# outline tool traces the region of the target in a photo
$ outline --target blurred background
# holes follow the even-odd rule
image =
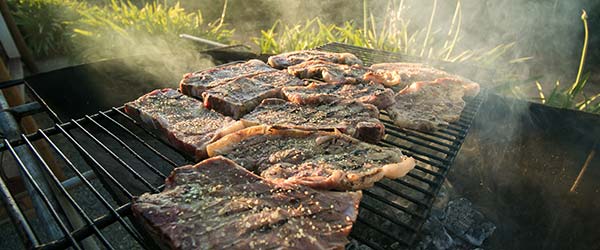
[[[278,0],[193,0],[150,0],[144,1],[122,0],[6,0],[17,24],[42,71],[101,60],[140,55],[168,53],[183,54],[208,48],[202,44],[178,37],[183,33],[230,45],[245,45],[251,53],[273,53],[310,48],[334,41],[407,54],[427,59],[473,64],[500,72],[486,80],[497,92],[519,98],[541,102],[554,106],[599,112],[600,75],[596,72],[600,63],[600,36],[597,31],[600,24],[597,14],[600,4],[592,0],[503,0],[485,1],[477,0],[427,1],[405,0],[329,0],[286,1]],[[581,10],[586,10],[587,40]],[[586,59],[580,69],[582,54],[586,40]],[[175,69],[173,73],[179,77],[183,70]]]

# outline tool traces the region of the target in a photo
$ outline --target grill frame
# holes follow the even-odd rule
[[[4,139],[0,145],[0,151],[10,153],[23,171],[28,171],[14,148],[25,147],[42,166],[41,170],[49,177],[44,180],[36,180],[27,175],[27,180],[35,186],[38,181],[47,181],[56,187],[60,186],[31,142],[39,140],[47,142],[53,151],[74,173],[108,211],[102,215],[91,219],[75,200],[70,199],[71,204],[78,211],[87,224],[80,228],[69,228],[60,216],[60,209],[47,200],[49,195],[36,187],[37,193],[46,201],[46,207],[54,213],[65,237],[42,242],[14,198],[3,179],[0,180],[0,195],[18,232],[28,248],[41,249],[62,249],[70,247],[78,249],[82,239],[92,237],[107,249],[115,248],[104,236],[101,230],[117,223],[143,248],[152,249],[157,248],[149,240],[144,230],[131,218],[130,201],[133,196],[141,194],[124,186],[122,181],[109,170],[106,158],[114,160],[150,191],[157,192],[162,189],[162,182],[154,184],[136,170],[141,165],[146,166],[146,170],[155,174],[157,179],[164,179],[169,169],[191,163],[188,159],[173,159],[172,153],[177,152],[122,111],[120,107],[64,122],[57,119],[55,126],[12,140]],[[432,133],[396,128],[383,111],[381,119],[386,126],[386,136],[379,145],[398,147],[406,154],[415,158],[418,164],[407,176],[396,180],[386,180],[379,182],[372,188],[364,191],[364,198],[361,202],[358,218],[350,237],[374,249],[385,249],[414,246],[424,223],[430,213],[433,203],[462,144],[486,94],[482,94],[468,101],[460,119],[446,128]],[[316,48],[325,51],[354,53],[367,64],[405,60],[403,55],[334,43]],[[99,178],[114,204],[84,176],[82,171],[56,142],[53,136],[64,138],[76,149]],[[151,164],[143,156],[149,152],[162,161]],[[113,149],[116,144],[130,154],[127,159]],[[51,110],[31,88],[40,103],[53,115]],[[107,137],[115,145],[106,145]],[[145,147],[143,152],[133,145]],[[99,154],[110,156],[99,159]],[[69,192],[59,188],[63,194]],[[162,143],[158,148],[156,142]]]

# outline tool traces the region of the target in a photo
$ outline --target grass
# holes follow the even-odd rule
[[[378,20],[368,8],[367,1],[363,1],[363,21],[361,25],[350,20],[340,25],[325,22],[318,18],[312,19],[300,24],[288,25],[280,21],[275,22],[270,29],[261,31],[260,36],[252,39],[262,53],[278,53],[295,50],[307,49],[330,42],[341,42],[364,47],[396,52],[400,52],[411,55],[454,62],[460,62],[469,61],[484,64],[489,64],[498,60],[513,47],[515,43],[502,44],[487,50],[470,50],[456,51],[460,38],[462,15],[461,2],[457,1],[456,7],[451,21],[451,25],[445,34],[439,30],[433,29],[438,1],[434,0],[432,9],[427,27],[423,29],[414,28],[408,20],[403,19],[402,11],[405,7],[403,1],[389,1],[385,14],[379,14],[382,18]]]
[[[76,0],[19,0],[10,2],[14,15],[19,27],[23,32],[27,43],[38,57],[57,55],[66,55],[73,58],[83,59],[87,61],[156,52],[171,51],[191,46],[190,42],[178,37],[181,32],[225,43],[229,42],[234,30],[227,28],[223,21],[224,16],[214,22],[206,22],[203,18],[200,10],[189,13],[180,6],[178,2],[171,5],[166,2],[162,3],[155,1],[138,6],[129,1],[113,0],[103,4],[96,5]]]
[[[587,21],[587,13],[583,9],[581,17],[584,27],[584,41],[582,49],[579,67],[577,73],[576,78],[572,84],[568,86],[561,86],[560,82],[556,81],[554,87],[550,93],[545,93],[541,83],[537,81],[535,83],[538,90],[539,100],[543,103],[554,107],[575,109],[588,112],[596,113],[600,113],[600,92],[589,97],[585,94],[584,89],[589,79],[590,73],[583,74],[583,70],[585,63],[587,52],[589,35],[589,31]]]

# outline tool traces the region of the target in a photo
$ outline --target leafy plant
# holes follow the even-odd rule
[[[455,62],[474,61],[481,63],[490,63],[498,59],[514,46],[514,43],[498,45],[490,50],[468,50],[457,52],[455,51],[460,39],[461,24],[462,20],[461,2],[457,1],[451,25],[445,36],[439,31],[433,31],[432,26],[435,19],[437,0],[434,0],[432,12],[426,29],[415,29],[410,25],[410,21],[403,19],[401,12],[404,8],[404,1],[399,2],[389,1],[386,12],[382,16],[382,20],[377,21],[373,14],[368,11],[367,1],[363,1],[363,25],[348,21],[340,25],[326,23],[317,17],[302,24],[290,25],[285,25],[279,20],[268,30],[262,30],[260,36],[252,39],[258,46],[262,53],[274,53],[311,48],[329,42],[341,42],[364,47],[396,52],[402,52],[406,54]]]
[[[535,82],[541,102],[548,105],[563,108],[569,108],[596,113],[600,113],[600,102],[596,100],[600,97],[600,92],[590,97],[587,96],[583,90],[589,78],[590,73],[582,74],[587,52],[589,34],[587,19],[587,13],[583,9],[581,17],[584,27],[584,42],[581,56],[580,63],[575,81],[569,86],[561,87],[560,82],[556,81],[555,85],[552,91],[548,95],[544,95],[544,91],[541,83],[537,81]]]

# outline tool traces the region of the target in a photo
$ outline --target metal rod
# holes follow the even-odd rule
[[[15,150],[5,138],[4,143],[8,146],[8,150],[15,159],[18,165],[23,172],[25,177],[29,180],[29,182],[34,188],[34,189],[45,204],[53,218],[59,225],[60,229],[65,237],[67,237],[70,242],[75,249],[82,249],[77,242],[72,236],[67,227],[61,219],[56,210],[55,210],[47,196],[44,193],[38,183],[33,177]]]
[[[198,37],[187,34],[180,34],[179,37],[191,40],[205,44],[210,46],[219,47],[226,47],[229,45],[210,40]]]
[[[75,166],[47,135],[41,130],[38,131],[44,137],[59,156],[64,160],[66,164],[81,180],[85,185],[94,195],[109,211],[130,234],[133,235],[134,239],[140,243],[140,244],[144,245],[142,239],[123,219],[120,215],[110,204],[86,178],[83,173],[81,173]]]
[[[9,214],[9,218],[11,219],[13,223],[16,227],[20,237],[24,242],[26,248],[30,249],[35,247],[39,245],[38,238],[18,206],[15,200],[12,196],[10,192],[3,179],[0,178],[0,194],[2,198],[3,203]]]
[[[31,86],[27,81],[23,81],[30,94],[32,95],[36,102],[41,104],[44,108],[48,114],[50,114],[51,119],[56,123],[63,123],[62,121],[57,115],[49,106]]]
[[[42,199],[37,194],[33,185],[26,181],[24,181],[25,188],[31,197],[32,203],[40,222],[46,225],[45,231],[50,238],[54,238],[61,237],[61,232],[58,226],[54,223],[52,223],[52,217],[46,209],[44,209],[44,204]],[[19,138],[19,125],[11,114],[7,112],[0,112],[0,128],[7,139],[3,140],[4,147],[8,146],[8,139],[15,139]],[[40,180],[40,183],[47,192],[49,189],[35,166],[35,162],[30,154],[21,147],[15,147],[15,150],[23,157],[23,161],[27,163],[27,167],[33,174],[36,180]],[[2,92],[0,90],[0,109],[7,109],[9,106]],[[24,172],[19,169],[21,176],[24,176]]]
[[[31,102],[29,103],[23,104],[16,106],[10,107],[7,109],[0,111],[0,112],[5,111],[7,111],[18,117],[22,117],[32,115],[43,111],[43,108],[39,103],[35,102]]]
[[[140,161],[145,165],[153,172],[163,179],[167,177],[157,169],[154,166],[144,159],[130,147],[124,142],[119,138],[103,126],[88,116],[86,114],[86,118],[89,120],[94,124],[101,129],[107,134],[110,136]]]
[[[106,152],[114,159],[127,169],[133,176],[133,177],[139,181],[147,187],[152,191],[156,193],[160,191],[159,190],[151,184],[128,164],[122,159],[118,156],[104,144],[94,136],[87,130],[77,122],[74,120],[70,120],[90,138]]]
[[[54,183],[60,193],[65,196],[69,203],[76,211],[94,231],[95,234],[100,240],[105,247],[109,249],[115,249],[108,241],[105,237],[93,223],[89,216],[87,214],[72,197],[62,184],[60,180],[55,176],[50,168],[46,163],[42,157],[37,151],[31,142],[23,134],[22,136],[30,150],[32,151],[38,160],[42,165],[46,173]],[[87,239],[82,242],[86,249],[99,249],[98,247],[92,239]],[[72,223],[75,224],[82,224],[77,228],[83,227],[83,221],[78,223]],[[75,220],[74,216],[69,216],[69,220]]]
[[[374,193],[367,189],[368,190],[363,190],[363,192],[366,196],[364,197],[367,197],[375,199],[387,205],[397,209],[413,216],[424,219],[424,216],[413,211],[405,207],[399,205],[395,203],[391,202],[387,199],[381,196]]]

